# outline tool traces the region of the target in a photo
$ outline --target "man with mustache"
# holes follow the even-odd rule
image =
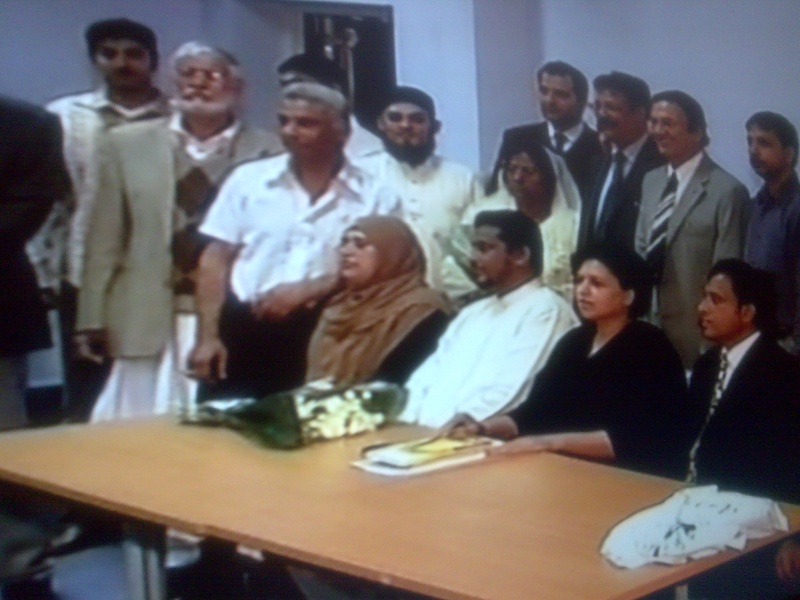
[[[594,106],[598,131],[610,145],[611,152],[605,160],[591,194],[582,209],[578,246],[584,248],[600,243],[608,242],[633,248],[636,223],[639,212],[642,180],[646,172],[664,164],[666,160],[658,151],[656,144],[648,134],[647,123],[650,100],[650,91],[646,81],[623,72],[612,72],[598,77],[594,80],[595,99]]]
[[[226,51],[196,42],[187,42],[176,51],[171,63],[176,90],[171,119],[126,125],[109,132],[102,153],[97,196],[88,231],[85,271],[79,299],[76,345],[82,359],[98,362],[114,357],[112,372],[91,414],[94,421],[158,413],[183,406],[194,399],[195,385],[179,373],[195,337],[194,294],[198,260],[207,239],[197,231],[217,186],[229,169],[240,162],[272,154],[281,147],[275,135],[246,127],[236,115],[243,85],[239,62]]]
[[[543,65],[537,73],[540,112],[546,121],[511,128],[504,131],[500,150],[486,192],[488,196],[498,190],[501,165],[500,157],[506,154],[501,150],[516,137],[532,137],[547,148],[563,157],[584,201],[588,198],[599,168],[603,152],[597,133],[582,120],[588,99],[588,83],[584,74],[570,64],[560,61],[552,61]]]
[[[754,199],[754,210],[749,224],[745,246],[745,259],[751,264],[774,274],[777,282],[778,320],[782,345],[788,350],[796,354],[800,351],[800,183],[794,170],[798,157],[798,132],[786,117],[772,112],[759,112],[750,117],[746,124],[749,157],[752,167],[765,183]]]
[[[46,222],[27,247],[45,298],[58,303],[63,339],[67,345],[73,334],[78,290],[81,286],[88,219],[96,195],[99,139],[109,130],[121,124],[161,118],[169,112],[167,100],[153,83],[159,60],[156,35],[145,25],[122,17],[92,22],[85,31],[88,54],[100,83],[96,90],[66,96],[50,102],[45,108],[59,116],[63,130],[63,152],[72,185],[72,193],[65,202],[56,203]],[[74,420],[85,420],[108,372],[108,365],[65,360],[68,417]]]

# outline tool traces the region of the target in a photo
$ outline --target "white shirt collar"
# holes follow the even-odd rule
[[[271,168],[264,174],[264,182],[267,187],[282,187],[301,186],[291,166],[291,154],[287,152],[272,158],[269,162]],[[363,203],[362,192],[367,182],[368,174],[354,165],[343,154],[343,165],[331,182],[329,189],[337,185],[341,186],[353,193],[353,198]]]
[[[187,131],[183,125],[181,113],[175,112],[170,118],[168,128],[176,135],[189,156],[194,159],[200,161],[206,160],[213,156],[225,155],[229,153],[235,139],[241,128],[241,122],[235,118],[232,124],[220,132],[204,140],[200,140]]]
[[[761,335],[761,331],[756,331],[732,347],[726,350],[727,353],[728,367],[723,386],[727,387],[728,383],[744,357]]]
[[[581,120],[578,124],[567,130],[561,132],[566,138],[566,142],[564,146],[565,150],[572,146],[582,133],[583,132],[584,124]],[[555,135],[557,131],[553,125],[547,120],[548,134],[552,144],[555,148]]]
[[[702,150],[675,168],[670,164],[668,164],[667,169],[668,177],[675,173],[678,180],[679,187],[686,184],[694,174],[705,153]]]
[[[625,156],[627,161],[626,164],[631,165],[635,160],[648,138],[648,134],[646,132],[642,137],[625,147],[622,151]],[[616,145],[613,145],[612,150],[612,158],[619,149]]]

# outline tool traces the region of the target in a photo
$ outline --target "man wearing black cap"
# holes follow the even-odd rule
[[[277,68],[280,86],[284,88],[292,83],[303,82],[312,82],[336,89],[352,101],[346,72],[334,62],[320,55],[308,54],[298,54],[290,57],[280,64]],[[351,111],[350,120],[350,134],[344,149],[345,154],[351,161],[381,150],[382,146],[380,139],[359,124]]]
[[[479,193],[476,179],[472,171],[465,166],[435,155],[435,136],[442,125],[436,118],[434,101],[428,94],[416,88],[399,85],[388,94],[377,125],[383,139],[384,150],[366,157],[357,163],[399,195],[407,218],[415,227],[426,232],[436,242],[438,258],[429,256],[429,282],[455,297],[473,291],[475,286],[456,261],[452,241],[466,209],[473,204]]]
[[[103,132],[120,124],[163,117],[169,112],[168,101],[153,84],[153,77],[158,65],[158,51],[155,33],[148,27],[123,17],[94,22],[86,29],[85,36],[89,57],[101,81],[97,89],[56,99],[45,107],[60,118],[64,134],[64,155],[73,190],[71,203],[57,204],[44,226],[27,248],[36,269],[40,287],[47,291],[61,292],[61,317],[63,321],[63,339],[70,339],[74,320],[76,291],[81,287],[88,220],[96,196],[100,141]],[[82,419],[104,379],[103,368],[88,364],[71,366],[67,373],[71,418]],[[75,398],[85,398],[89,405],[77,407],[71,404]],[[62,272],[66,261],[66,273]]]

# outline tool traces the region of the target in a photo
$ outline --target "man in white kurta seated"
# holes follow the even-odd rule
[[[560,336],[578,323],[571,306],[554,291],[542,284],[542,238],[538,226],[520,211],[500,210],[483,212],[476,215],[473,242],[473,260],[476,280],[492,294],[465,307],[448,328],[439,342],[437,349],[412,375],[407,384],[409,398],[400,420],[435,427],[442,426],[457,413],[464,412],[479,420],[509,410],[522,401],[528,393],[535,375],[547,359]]]
[[[436,271],[429,276],[430,283],[454,298],[476,290],[476,286],[465,271],[463,263],[468,256],[468,248],[455,249],[452,242],[465,212],[480,194],[479,185],[473,172],[465,166],[435,154],[436,134],[440,131],[441,123],[437,120],[434,101],[426,92],[409,86],[398,86],[387,93],[377,125],[383,140],[384,150],[366,156],[356,162],[399,195],[404,215],[416,230],[423,232],[422,237],[436,245],[435,252],[428,252],[430,267]]]
[[[232,165],[271,154],[281,147],[275,135],[245,126],[236,115],[243,85],[238,61],[226,51],[191,41],[177,49],[171,64],[176,90],[172,103],[175,112],[171,118],[119,126],[109,133],[102,150],[96,200],[89,224],[84,278],[79,297],[76,345],[82,359],[99,362],[113,356],[113,368],[92,412],[92,421],[141,416],[186,406],[194,398],[195,386],[180,373],[195,338],[194,292],[198,257],[207,240],[197,232],[216,187]]]

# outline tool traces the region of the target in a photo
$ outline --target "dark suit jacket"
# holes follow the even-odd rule
[[[596,132],[585,124],[583,131],[576,141],[563,156],[568,168],[574,179],[584,202],[591,191],[598,171],[602,163],[603,152]],[[518,126],[504,130],[500,149],[494,165],[489,185],[497,189],[498,179],[500,175],[501,165],[500,159],[507,144],[518,138],[532,137],[550,150],[555,152],[548,134],[547,122]]]
[[[51,345],[45,309],[41,301],[35,273],[25,253],[25,245],[45,220],[55,200],[67,194],[68,180],[63,160],[61,128],[57,117],[36,106],[0,96],[0,356],[16,355]]]
[[[642,183],[645,173],[666,163],[664,157],[660,154],[654,141],[649,137],[641,148],[623,182],[621,194],[614,203],[603,208],[607,215],[602,231],[597,231],[595,227],[597,212],[606,178],[613,165],[611,156],[606,158],[596,178],[591,193],[582,206],[578,245],[579,250],[600,242],[609,241],[633,249],[637,222],[641,198]]]
[[[800,477],[798,473],[798,458],[800,454],[800,366],[796,358],[784,351],[773,341],[761,336],[745,355],[730,380],[721,400],[704,434],[697,456],[698,483],[706,484],[715,483],[724,489],[796,503],[800,502]],[[690,393],[695,409],[695,439],[706,416],[718,373],[720,350],[715,348],[705,353],[695,364],[690,385]]]

